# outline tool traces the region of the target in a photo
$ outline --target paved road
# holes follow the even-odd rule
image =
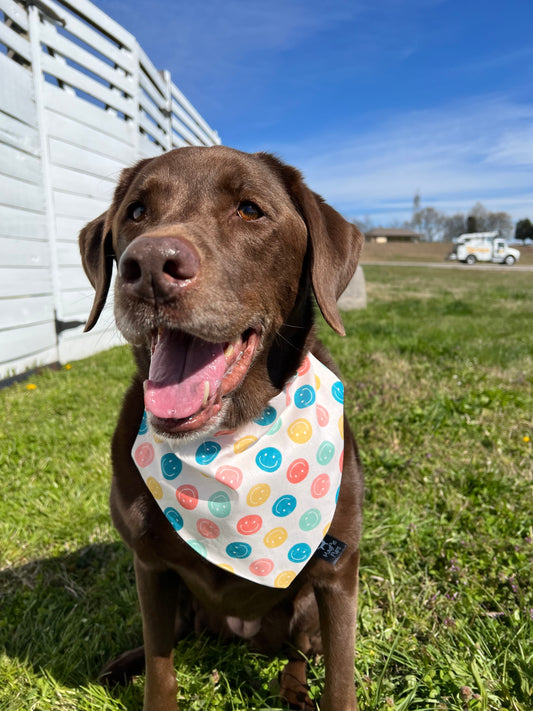
[[[454,261],[436,262],[420,262],[388,261],[369,261],[361,260],[361,267],[370,266],[419,267],[426,267],[452,269],[487,271],[510,271],[533,272],[533,265],[523,265],[517,264],[510,266],[495,264],[476,264],[471,266]]]

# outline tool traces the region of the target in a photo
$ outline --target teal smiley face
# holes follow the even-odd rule
[[[288,553],[288,559],[292,562],[297,563],[301,563],[307,560],[311,556],[312,551],[309,545],[305,543],[299,543],[292,546]]]
[[[332,385],[331,391],[333,396],[336,401],[342,404],[344,400],[344,386],[341,381],[337,381]]]
[[[206,441],[199,446],[196,452],[195,458],[197,462],[200,466],[210,464],[217,456],[221,449],[221,446],[217,442],[211,441]]]
[[[268,426],[274,423],[276,419],[277,415],[276,409],[269,405],[264,409],[262,413],[258,418],[253,421],[262,426]]]
[[[317,452],[317,461],[321,466],[325,466],[330,463],[334,456],[335,452],[335,448],[334,444],[328,441],[325,441],[321,443]]]
[[[226,549],[226,553],[230,558],[239,559],[244,559],[250,556],[252,549],[251,545],[243,542],[234,542],[227,545]]]
[[[208,508],[212,515],[221,518],[227,517],[231,511],[231,503],[228,494],[224,491],[218,491],[210,496],[208,503]]]
[[[169,507],[164,510],[164,514],[174,529],[176,531],[180,531],[183,526],[183,518],[177,510],[172,507]]]
[[[272,508],[272,512],[275,516],[280,517],[284,517],[290,515],[295,509],[297,505],[297,501],[295,497],[287,494],[282,496],[277,499]]]
[[[160,464],[163,477],[167,480],[172,480],[177,478],[182,470],[182,463],[180,459],[173,453],[167,453],[162,456]]]
[[[269,472],[274,472],[281,466],[282,458],[281,452],[276,448],[272,447],[268,447],[261,450],[256,457],[256,464],[262,471]]]
[[[313,387],[309,385],[304,385],[297,389],[294,395],[294,403],[299,409],[303,409],[308,407],[314,403],[316,398],[315,391]]]
[[[138,431],[139,435],[143,435],[147,433],[148,429],[147,413],[144,411],[140,426]]]
[[[319,510],[315,508],[313,508],[306,511],[300,518],[299,522],[299,526],[302,531],[310,531],[316,528],[320,524],[321,520],[321,514]]]

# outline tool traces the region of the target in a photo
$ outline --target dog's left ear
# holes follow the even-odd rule
[[[345,331],[337,305],[337,301],[348,285],[356,269],[364,238],[355,225],[347,221],[318,195],[301,182],[298,192],[298,199],[302,215],[308,227],[310,241],[311,275],[313,290],[319,307],[327,323],[340,335],[345,335]]]
[[[356,269],[364,238],[356,226],[347,221],[318,195],[307,187],[300,172],[295,168],[285,165],[274,156],[263,153],[259,156],[274,169],[284,182],[296,208],[306,223],[309,235],[310,267],[313,290],[319,307],[327,323],[340,335],[346,335],[337,306],[337,301],[348,285]]]

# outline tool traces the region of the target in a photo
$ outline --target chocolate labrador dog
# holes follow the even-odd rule
[[[103,671],[108,680],[123,680],[146,669],[144,711],[176,711],[177,686],[172,653],[177,639],[190,631],[209,630],[219,635],[245,637],[254,649],[285,655],[289,660],[281,676],[281,695],[291,707],[306,711],[315,708],[306,691],[306,656],[324,654],[325,686],[319,707],[324,711],[354,711],[357,707],[354,680],[354,655],[362,501],[362,473],[354,439],[342,415],[342,385],[330,355],[316,337],[313,323],[314,297],[327,323],[341,335],[345,332],[335,303],[354,273],[362,242],[362,234],[306,186],[300,173],[267,153],[248,154],[221,146],[181,148],[141,162],[123,171],[110,208],[79,233],[83,266],[97,294],[85,330],[93,328],[104,306],[116,261],[115,306],[116,325],[132,346],[138,368],[126,393],[112,445],[113,472],[110,507],[114,524],[132,551],[143,622],[144,647],[125,653]]]

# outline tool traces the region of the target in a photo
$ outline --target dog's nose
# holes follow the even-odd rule
[[[200,260],[198,253],[194,247],[185,239],[176,237],[156,237],[148,234],[137,238],[128,246],[120,258],[118,267],[119,275],[125,287],[132,290],[136,296],[147,299],[171,297],[177,288],[185,288],[199,272]]]

